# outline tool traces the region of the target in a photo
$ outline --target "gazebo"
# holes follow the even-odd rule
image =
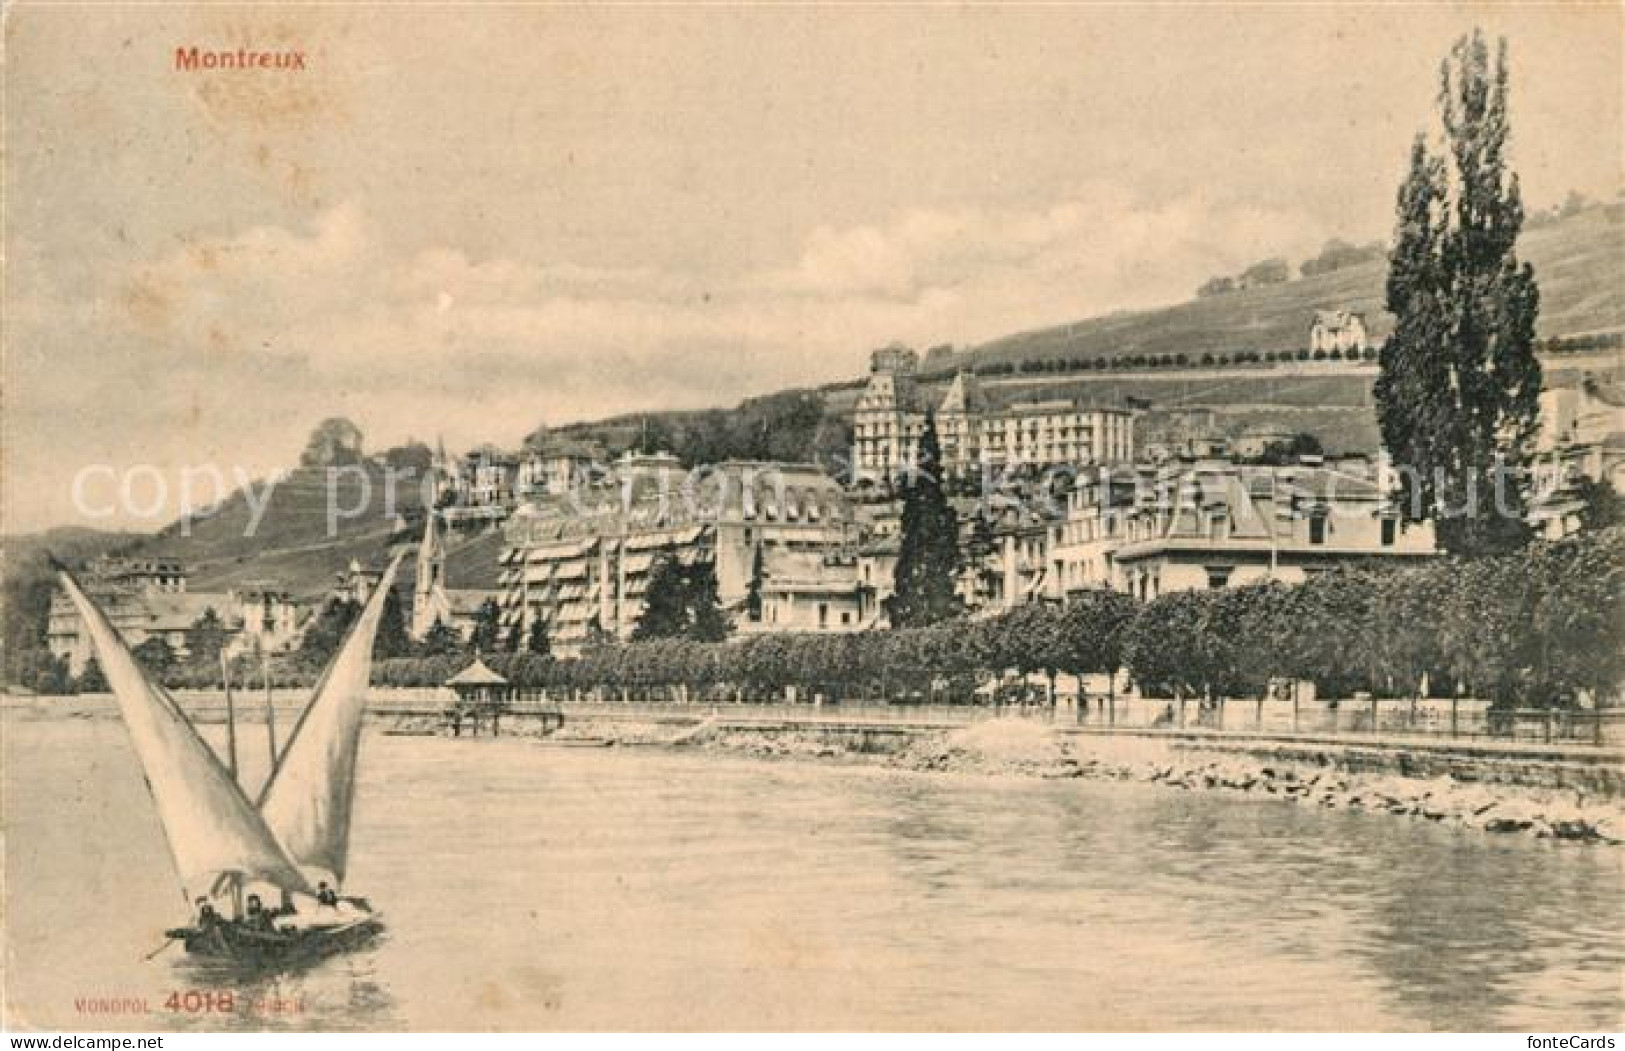
[[[472,734],[478,735],[482,721],[488,719],[492,736],[499,734],[499,716],[510,707],[514,691],[510,682],[490,668],[477,655],[473,662],[444,683],[457,695],[447,714],[454,736],[460,736],[464,718],[470,721]]]

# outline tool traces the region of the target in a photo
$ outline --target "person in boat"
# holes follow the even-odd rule
[[[220,917],[207,897],[201,896],[196,899],[197,911],[195,925],[199,930],[207,932],[215,928],[220,921]]]
[[[247,897],[246,909],[242,922],[249,930],[270,931],[274,929],[272,913],[263,907],[262,901],[258,895],[252,894]]]
[[[339,902],[337,893],[324,881],[318,881],[316,899],[319,905],[336,908]]]

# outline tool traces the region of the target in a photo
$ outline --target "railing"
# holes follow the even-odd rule
[[[1083,704],[882,704],[873,702],[819,703],[741,703],[575,700],[560,697],[557,707],[569,717],[659,721],[713,719],[736,724],[796,723],[801,724],[903,726],[958,726],[995,718],[1029,719],[1063,726],[1098,729],[1234,732],[1359,738],[1404,737],[1625,747],[1625,709],[1492,711],[1486,702],[1468,700],[1358,698],[1294,703],[1288,700],[1229,699],[1209,704],[1134,697],[1088,697]]]
[[[1487,702],[1470,699],[1383,699],[1366,697],[1295,703],[1286,699],[1265,701],[1236,698],[1205,704],[1192,700],[1183,702],[1137,698],[1113,701],[1094,697],[1075,711],[1075,725],[1091,727],[1182,729],[1193,728],[1221,731],[1361,736],[1382,735],[1601,745],[1625,745],[1625,709],[1492,709]]]
[[[521,689],[504,715],[523,717],[564,714],[565,718],[692,722],[709,719],[744,725],[796,724],[949,727],[998,718],[1035,720],[1059,726],[1098,730],[1230,732],[1363,738],[1398,737],[1625,747],[1625,708],[1496,710],[1479,700],[1362,698],[1302,701],[1235,698],[1209,703],[1148,698],[1088,696],[1080,704],[1067,697],[1059,704],[887,704],[874,699],[793,703],[695,699],[686,703],[641,699],[621,700],[615,691],[564,691]],[[446,689],[372,687],[370,710],[379,715],[434,715],[446,712],[455,696]],[[219,722],[226,714],[221,691],[179,690],[173,695],[198,722]],[[67,704],[79,710],[117,712],[111,695],[81,695],[77,697],[12,699],[36,709]],[[308,699],[308,690],[276,690],[273,698],[278,724],[290,726]],[[238,695],[237,719],[254,723],[264,719],[264,694]]]

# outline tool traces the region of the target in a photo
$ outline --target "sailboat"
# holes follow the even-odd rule
[[[215,754],[168,692],[149,678],[100,607],[84,593],[67,569],[60,570],[61,582],[85,624],[106,677],[116,697],[164,829],[186,902],[198,908],[192,924],[165,932],[192,954],[260,966],[285,964],[353,947],[382,930],[381,918],[364,898],[338,896],[346,873],[357,760],[375,636],[386,598],[402,558],[395,556],[316,687],[258,795],[252,801],[235,776],[235,757],[228,768]],[[277,893],[282,906],[275,912],[257,906],[261,891]]]

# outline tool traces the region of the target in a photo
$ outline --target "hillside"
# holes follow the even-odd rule
[[[1293,350],[1306,346],[1310,323],[1316,310],[1347,309],[1365,313],[1373,337],[1383,339],[1392,328],[1392,318],[1382,310],[1387,263],[1374,261],[1311,277],[1193,300],[1162,309],[1122,313],[1011,335],[956,354],[952,364],[961,368],[997,362],[1069,359],[1092,360],[1120,355],[1229,353]],[[1543,338],[1625,329],[1625,222],[1600,207],[1525,233],[1519,243],[1521,255],[1534,266],[1542,294],[1538,333]]]
[[[340,512],[329,535],[327,478],[321,470],[299,469],[273,486],[264,515],[252,531],[253,504],[238,492],[211,513],[144,538],[89,539],[92,554],[103,544],[131,544],[136,551],[181,557],[197,590],[219,590],[256,579],[273,580],[304,598],[322,594],[352,559],[375,564],[396,540],[411,539],[421,520],[420,493],[405,486],[386,507],[382,471],[374,467],[365,481],[343,474],[333,502]],[[1255,364],[1142,371],[1027,372],[1018,368],[984,381],[993,403],[1061,396],[1118,406],[1133,398],[1152,405],[1140,418],[1140,442],[1174,439],[1198,421],[1230,435],[1260,423],[1315,433],[1330,450],[1372,452],[1378,440],[1370,389],[1376,370],[1368,364],[1328,362],[1304,367]],[[1365,311],[1375,336],[1385,336],[1391,321],[1379,310],[1386,266],[1375,261],[1295,281],[1190,301],[1160,310],[1118,314],[1014,335],[960,353],[932,370],[946,374],[956,367],[1143,355],[1224,353],[1297,349],[1305,343],[1309,321],[1317,308]],[[733,458],[811,460],[834,467],[842,463],[851,440],[850,412],[862,379],[848,379],[816,391],[788,390],[751,398],[730,409],[637,414],[559,427],[562,437],[597,442],[610,458],[635,447],[670,450],[689,465]],[[1520,247],[1536,268],[1542,295],[1541,336],[1549,338],[1625,328],[1625,225],[1600,208],[1527,232]],[[482,588],[495,586],[497,534],[452,537],[449,545],[448,580],[452,587]],[[1573,383],[1580,363],[1548,359],[1548,383]],[[1602,356],[1617,371],[1620,354]],[[76,547],[63,544],[63,555],[76,558]]]
[[[300,468],[271,486],[268,497],[258,488],[253,499],[267,501],[257,523],[253,514],[257,504],[241,491],[232,495],[210,515],[172,524],[136,547],[142,553],[172,555],[186,562],[192,590],[222,590],[254,580],[271,580],[304,599],[322,595],[353,558],[365,566],[379,562],[395,542],[412,540],[422,521],[422,498],[417,486],[400,486],[388,501],[383,469],[370,464],[365,481],[353,471],[335,473],[330,506],[335,510],[329,527],[329,479],[323,469]],[[488,587],[494,584],[496,570],[494,549],[488,558],[467,559],[462,549],[481,550],[495,542],[456,536],[448,549],[448,580],[453,587]]]
[[[721,462],[729,459],[803,461],[831,464],[851,446],[850,426],[829,412],[826,396],[820,391],[788,390],[746,399],[733,408],[635,414],[561,426],[557,432],[561,437],[597,443],[611,460],[626,450],[641,449],[671,451],[686,465]]]

